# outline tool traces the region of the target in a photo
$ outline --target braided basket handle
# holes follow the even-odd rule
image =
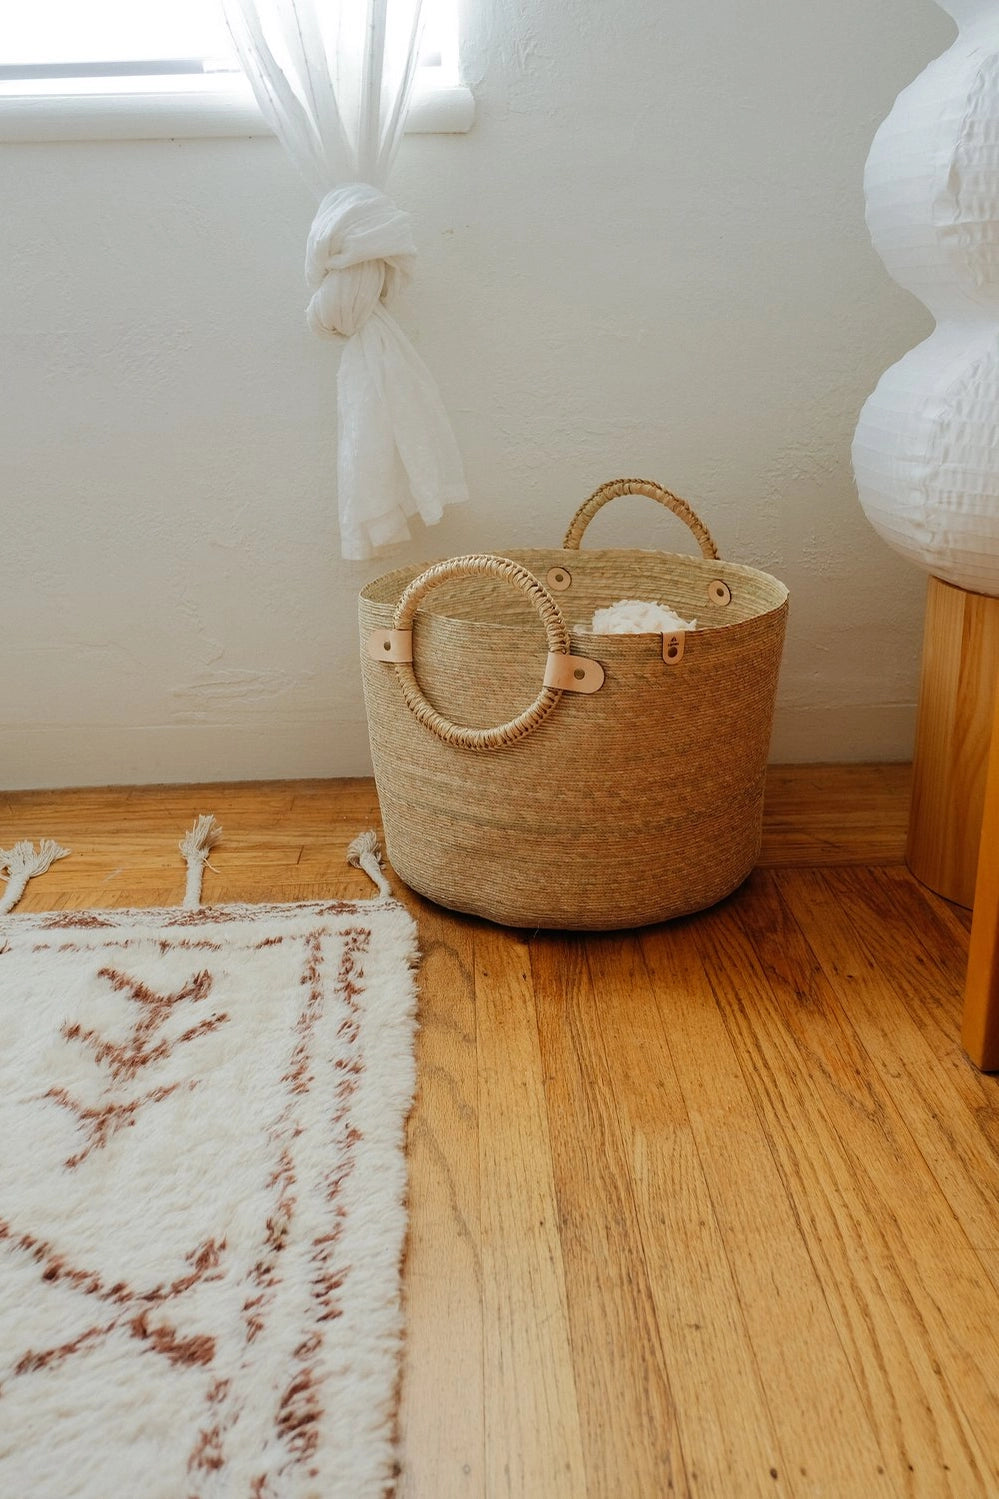
[[[705,558],[718,559],[718,550],[708,530],[687,502],[654,481],[639,479],[622,479],[608,482],[596,490],[580,507],[572,519],[563,542],[563,549],[578,550],[585,530],[598,511],[611,500],[628,494],[641,494],[657,501],[684,521],[695,537]]]
[[[453,579],[476,575],[490,576],[510,583],[524,593],[539,614],[546,633],[549,654],[567,655],[570,651],[570,633],[557,603],[530,571],[509,559],[487,554],[470,554],[449,559],[432,566],[414,579],[402,594],[395,609],[394,624],[395,631],[411,631],[418,605],[431,590]],[[490,749],[513,743],[536,729],[561,699],[561,690],[544,684],[530,706],[514,719],[493,728],[471,728],[454,724],[438,712],[426,699],[416,677],[412,661],[397,660],[396,670],[406,704],[420,723],[444,742],[465,749]]]

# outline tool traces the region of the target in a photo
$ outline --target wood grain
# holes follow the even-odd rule
[[[974,907],[974,920],[971,933],[962,1037],[965,1048],[977,1066],[988,1069],[999,1069],[999,678],[997,674],[990,761],[987,779]]]
[[[714,916],[679,922],[642,936],[641,944],[665,1026],[755,1356],[783,1454],[783,1473],[795,1495],[887,1495],[896,1492],[886,1472],[886,1459],[875,1436],[873,1413],[855,1378],[820,1270],[816,1267],[797,1203],[791,1195],[760,1106],[762,1084],[755,1046],[744,1056],[744,1046],[729,1033],[724,1012],[725,1001],[746,992],[746,1005],[771,1010],[773,997],[760,991],[755,976],[704,962],[705,945],[714,941]]]
[[[484,1493],[485,1459],[483,1333],[483,1285],[480,1204],[478,1062],[472,924],[445,916],[426,904],[419,911],[422,964],[417,1098],[410,1118],[408,1144],[411,1177],[421,1190],[411,1195],[409,1231],[404,1274],[408,1334],[404,1360],[400,1421],[407,1438],[399,1488],[400,1499],[434,1495],[436,1499],[464,1499]],[[441,1337],[442,1328],[460,1327],[460,1338]]]
[[[724,972],[741,974],[738,985],[722,977],[722,963],[707,953],[713,980],[730,985],[725,1018],[743,1045],[755,1048],[754,1092],[779,1164],[799,1207],[811,1220],[810,1247],[833,1303],[858,1384],[867,1393],[885,1460],[898,1486],[909,1480],[915,1492],[966,1496],[992,1493],[999,1471],[994,1447],[983,1434],[999,1428],[999,1339],[981,1339],[979,1316],[999,1313],[975,1252],[899,1117],[889,1091],[879,1087],[869,1059],[840,1015],[822,970],[768,877],[759,875],[735,918],[727,911],[712,929],[712,945],[724,944]],[[773,1001],[755,1007],[750,1028],[740,994],[747,972],[758,973]],[[918,1432],[918,1441],[899,1442],[901,1431]]]
[[[499,1496],[551,1495],[551,1499],[573,1499],[587,1489],[564,1266],[565,1241],[560,1232],[538,1030],[527,950],[509,934],[483,926],[475,934],[475,978],[478,1032],[482,1212],[484,1361],[486,1400],[486,1495]]]
[[[774,768],[769,775],[763,868],[729,901],[701,916],[637,934],[569,936],[508,931],[437,909],[400,889],[419,924],[423,954],[418,1095],[409,1126],[410,1230],[404,1273],[408,1334],[400,1398],[400,1499],[755,1499],[769,1495],[800,1499],[970,1499],[999,1492],[999,1080],[976,1071],[959,1046],[968,932],[960,913],[916,882],[902,864],[909,771],[900,765]],[[23,909],[177,903],[185,878],[176,842],[198,812],[215,811],[226,832],[204,881],[207,900],[291,900],[371,893],[367,877],[343,864],[349,839],[378,818],[370,781],[36,792],[0,797],[0,844],[53,835],[74,851],[28,888]]]
[[[767,774],[763,839],[759,863],[762,867],[821,866],[857,863],[868,865],[901,863],[905,846],[911,790],[911,767],[906,764],[853,765],[771,766]]]
[[[797,871],[781,873],[778,882],[781,897],[807,937],[839,1006],[841,1023],[851,1025],[945,1196],[973,1245],[999,1249],[999,1088],[962,1063],[956,1030],[960,991],[942,968],[933,983],[926,984],[933,958],[920,941],[927,927],[915,934],[910,925],[912,914],[887,884],[868,871]],[[894,1004],[886,1005],[882,965],[888,960]]]
[[[932,577],[928,584],[914,767],[912,805],[906,860],[915,875],[933,890],[967,907],[973,903],[993,713],[994,685],[999,674],[999,599],[972,593]]]
[[[585,941],[537,936],[531,940],[530,964],[536,1003],[580,1414],[591,1493],[625,1499],[641,1499],[651,1492],[686,1496],[690,1493],[660,1337],[614,1101],[606,1085],[601,1035],[603,1020],[586,967]]]
[[[667,1038],[667,1030],[636,938],[607,937],[586,943],[593,994],[597,997],[599,1086],[612,1096],[616,1106],[618,1146],[632,1190],[631,1195],[675,1408],[679,1443],[693,1490],[704,1499],[792,1494],[774,1420],[766,1399],[732,1269]]]

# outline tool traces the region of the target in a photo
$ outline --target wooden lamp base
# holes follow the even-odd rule
[[[973,906],[999,659],[999,598],[969,592],[933,577],[929,578],[906,862],[917,879],[935,892],[965,907]]]

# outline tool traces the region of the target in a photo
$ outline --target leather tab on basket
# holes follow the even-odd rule
[[[568,569],[561,566],[550,568],[546,575],[546,584],[551,592],[566,592],[572,585],[572,576]]]
[[[679,663],[683,659],[685,644],[685,631],[668,634],[664,634],[662,638],[662,651],[663,659],[667,664],[674,665]]]
[[[412,630],[375,630],[367,638],[367,653],[373,660],[389,662],[413,662]]]
[[[589,694],[599,690],[605,679],[604,667],[598,661],[569,654],[549,652],[543,685],[559,690]]]

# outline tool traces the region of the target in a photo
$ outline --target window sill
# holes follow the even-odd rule
[[[74,80],[74,92],[67,92],[64,85],[52,85],[49,92],[17,90],[10,85],[0,86],[0,142],[27,142],[135,139],[271,136],[245,78],[221,74],[171,78],[167,87],[163,77],[125,80],[122,87],[110,88],[107,80]],[[407,133],[466,133],[474,122],[474,98],[463,85],[424,85],[411,101],[406,127]]]

